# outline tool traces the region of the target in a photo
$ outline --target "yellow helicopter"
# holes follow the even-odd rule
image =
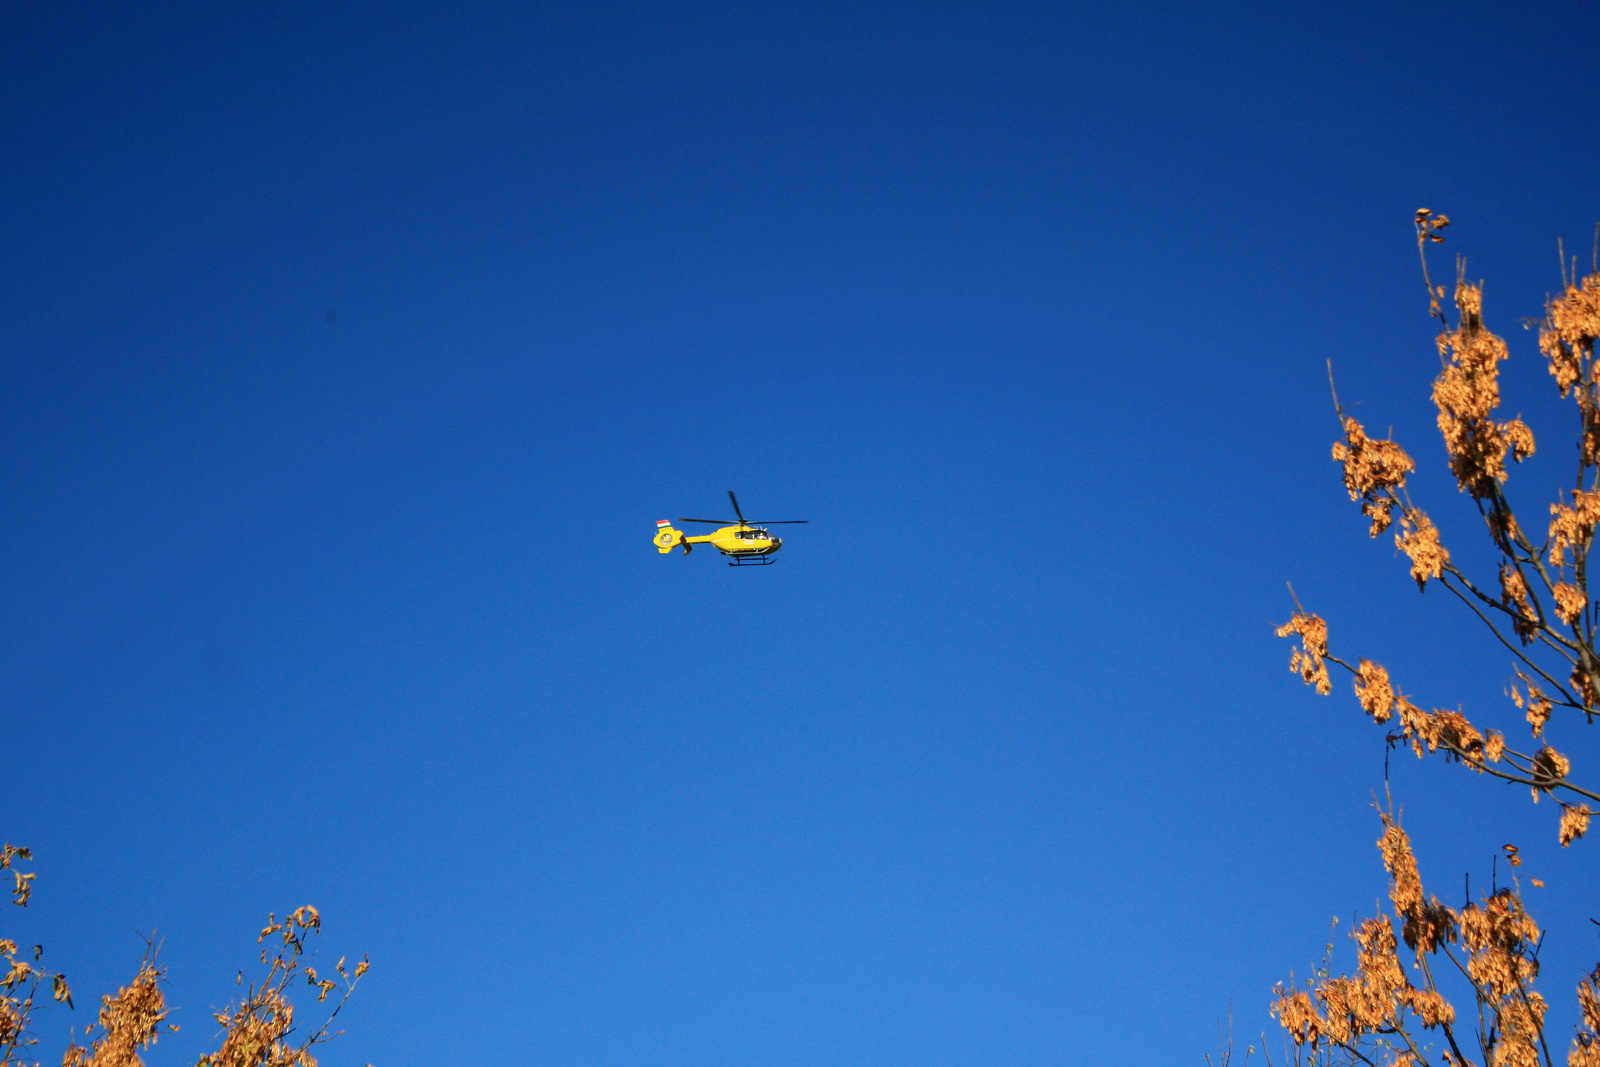
[[[770,535],[764,526],[780,524],[804,524],[809,520],[783,520],[778,522],[754,523],[745,520],[734,493],[727,491],[738,521],[682,518],[676,521],[712,524],[721,527],[709,535],[689,537],[682,531],[672,528],[670,520],[658,520],[658,532],[654,540],[660,554],[669,554],[672,549],[681,545],[686,556],[695,544],[709,543],[730,558],[729,566],[769,565],[774,561],[771,557],[782,545],[782,539]]]

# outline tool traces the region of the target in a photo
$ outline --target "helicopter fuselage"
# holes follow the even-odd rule
[[[741,556],[771,555],[781,547],[782,541],[763,529],[746,526],[729,526],[717,530],[709,535],[685,538],[688,543],[709,543],[726,555]]]

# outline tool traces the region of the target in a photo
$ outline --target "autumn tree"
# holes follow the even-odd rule
[[[280,919],[273,915],[258,936],[259,961],[265,972],[247,983],[241,970],[238,998],[213,1016],[220,1029],[218,1051],[202,1056],[195,1067],[317,1067],[312,1049],[336,1036],[331,1026],[369,966],[365,957],[348,970],[342,957],[333,969],[334,977],[320,976],[305,958],[309,939],[321,931],[321,918],[315,907],[301,906]],[[162,988],[166,972],[156,959],[156,944],[150,943],[133,980],[114,995],[103,995],[97,1019],[85,1028],[80,1046],[75,1038],[63,1054],[61,1067],[144,1067],[140,1053],[156,1043],[162,1032],[179,1029],[170,1022]],[[21,957],[14,941],[0,939],[0,952],[9,970],[0,983],[0,1067],[39,1067],[30,1057],[38,1041],[28,1027],[36,995],[47,985],[54,1000],[73,1007],[65,975],[43,970],[41,945]],[[319,1025],[298,1028],[288,990],[301,980],[315,991],[317,1003],[326,1003],[331,993],[340,993]],[[13,876],[13,904],[26,907],[30,900],[35,873],[21,871],[15,863],[32,859],[29,850],[6,843],[0,851],[0,868]]]
[[[1431,394],[1451,474],[1478,511],[1497,560],[1492,576],[1470,575],[1454,561],[1440,530],[1406,490],[1417,464],[1397,441],[1375,438],[1332,397],[1342,434],[1331,446],[1350,498],[1358,503],[1374,539],[1390,530],[1418,588],[1440,587],[1478,618],[1509,659],[1516,679],[1502,714],[1521,712],[1522,725],[1510,732],[1477,724],[1460,710],[1424,709],[1374,659],[1337,655],[1325,619],[1299,605],[1277,634],[1296,639],[1290,667],[1322,696],[1333,692],[1330,664],[1350,676],[1356,701],[1374,723],[1389,726],[1388,742],[1471,771],[1527,786],[1535,803],[1547,796],[1559,816],[1553,829],[1563,848],[1585,836],[1600,794],[1572,779],[1572,761],[1554,746],[1555,734],[1592,722],[1600,706],[1600,659],[1595,646],[1597,610],[1589,589],[1588,556],[1600,518],[1600,379],[1593,356],[1600,329],[1600,261],[1582,279],[1563,251],[1562,292],[1547,301],[1537,342],[1559,395],[1576,407],[1577,458],[1574,481],[1548,498],[1548,518],[1519,516],[1505,492],[1511,467],[1535,453],[1534,433],[1520,418],[1500,418],[1499,366],[1509,355],[1507,343],[1486,326],[1482,284],[1469,282],[1458,259],[1453,293],[1429,275],[1428,249],[1441,241],[1449,219],[1422,209],[1415,216],[1416,238],[1442,367]],[[1524,906],[1519,886],[1495,887],[1456,910],[1425,891],[1413,850],[1390,798],[1384,798],[1378,847],[1389,878],[1391,911],[1363,921],[1354,932],[1356,973],[1335,975],[1326,961],[1306,983],[1279,985],[1272,1011],[1290,1038],[1295,1063],[1553,1067],[1561,1049],[1569,1067],[1600,1067],[1600,965],[1576,987],[1582,1022],[1569,1042],[1546,1034],[1547,1001],[1536,988],[1541,930]],[[1459,1011],[1440,987],[1437,975],[1459,975],[1472,1000]]]

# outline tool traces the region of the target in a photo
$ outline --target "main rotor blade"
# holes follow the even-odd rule
[[[680,518],[676,521],[687,522],[693,522],[713,524],[723,526],[741,525],[741,523],[734,520],[712,520],[693,518]]]
[[[778,520],[776,521],[769,521],[751,522],[747,525],[756,526],[764,526],[780,524],[805,524],[810,520]]]
[[[730,490],[728,494],[732,503],[733,508],[741,523],[748,525],[742,514],[742,511],[739,506],[734,492]]]

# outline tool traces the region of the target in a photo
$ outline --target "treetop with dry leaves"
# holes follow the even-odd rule
[[[1506,494],[1511,468],[1535,453],[1534,431],[1520,418],[1500,417],[1499,367],[1510,355],[1506,342],[1486,326],[1482,283],[1470,282],[1459,259],[1453,292],[1431,281],[1427,248],[1442,241],[1449,219],[1422,208],[1415,216],[1416,236],[1441,365],[1431,396],[1451,475],[1478,510],[1497,558],[1492,579],[1470,575],[1454,561],[1440,529],[1412,499],[1406,485],[1417,464],[1398,442],[1374,437],[1333,398],[1342,436],[1331,446],[1349,497],[1359,503],[1373,539],[1391,529],[1419,590],[1441,585],[1477,617],[1509,657],[1514,680],[1506,688],[1507,707],[1519,711],[1532,740],[1515,748],[1504,731],[1475,725],[1460,708],[1423,708],[1373,659],[1335,655],[1326,620],[1299,605],[1277,634],[1296,639],[1289,667],[1322,696],[1333,692],[1330,664],[1349,673],[1356,702],[1376,724],[1393,724],[1387,742],[1529,788],[1534,802],[1547,795],[1558,804],[1557,840],[1563,848],[1585,836],[1600,792],[1572,780],[1572,760],[1550,743],[1555,726],[1590,725],[1600,707],[1600,660],[1595,647],[1597,615],[1586,565],[1600,519],[1600,377],[1593,358],[1600,333],[1600,230],[1594,266],[1583,278],[1562,251],[1562,290],[1547,301],[1537,342],[1559,395],[1575,407],[1578,442],[1574,480],[1548,498],[1548,520],[1521,520]],[[1379,812],[1384,833],[1377,843],[1389,878],[1392,913],[1364,921],[1356,930],[1357,973],[1335,976],[1326,962],[1307,982],[1280,986],[1272,1009],[1291,1040],[1295,1063],[1555,1067],[1545,1030],[1546,1001],[1536,989],[1540,927],[1524,908],[1517,880],[1455,910],[1425,892],[1409,839],[1390,800]],[[1582,1017],[1565,1055],[1568,1067],[1600,1067],[1600,970],[1599,964],[1576,989]],[[1434,972],[1437,966],[1463,980],[1476,1004],[1464,1031]],[[1401,943],[1411,956],[1412,981],[1401,961]],[[1508,863],[1520,866],[1516,848],[1507,845]]]
[[[309,938],[321,932],[321,917],[315,908],[303,905],[279,920],[273,914],[258,936],[259,960],[266,973],[247,983],[242,970],[237,981],[243,989],[235,1001],[213,1016],[220,1029],[220,1048],[199,1058],[195,1067],[318,1067],[312,1049],[336,1036],[332,1025],[370,965],[365,957],[349,969],[342,957],[332,970],[338,978],[321,976],[305,959]],[[162,1031],[175,1031],[162,989],[167,971],[156,962],[157,946],[151,940],[134,979],[114,995],[103,995],[97,1019],[83,1030],[81,1046],[75,1037],[63,1054],[61,1067],[144,1067],[140,1053],[156,1043]],[[17,945],[0,938],[0,950],[11,970],[0,984],[0,1067],[39,1067],[38,1061],[23,1058],[38,1044],[28,1025],[35,992],[48,979],[55,1000],[73,1007],[65,976],[42,970],[16,957]],[[331,993],[341,994],[316,1028],[297,1027],[288,989],[299,978],[316,990],[316,1002],[326,1003]],[[0,851],[0,870],[10,870],[14,879],[13,902],[22,907],[29,903],[34,875],[16,870],[13,860],[31,860],[29,850],[6,843]],[[34,945],[34,963],[42,957],[42,947]]]
[[[1361,708],[1380,725],[1399,720],[1394,740],[1408,742],[1419,757],[1435,752],[1478,771],[1529,786],[1536,802],[1541,794],[1555,796],[1562,810],[1559,838],[1565,845],[1585,833],[1598,793],[1569,779],[1570,760],[1550,745],[1546,730],[1556,708],[1581,713],[1588,724],[1600,708],[1600,657],[1595,650],[1596,611],[1588,586],[1587,559],[1600,518],[1600,381],[1593,352],[1600,333],[1600,268],[1578,281],[1575,265],[1559,296],[1549,298],[1539,330],[1539,345],[1560,395],[1575,404],[1580,443],[1573,487],[1554,490],[1543,540],[1535,542],[1506,496],[1509,467],[1534,454],[1534,434],[1522,418],[1499,419],[1499,364],[1510,355],[1506,342],[1485,326],[1482,283],[1470,283],[1458,261],[1452,322],[1442,305],[1450,294],[1427,275],[1426,247],[1441,240],[1449,219],[1422,209],[1415,221],[1431,313],[1442,323],[1437,340],[1442,368],[1431,389],[1438,425],[1458,488],[1475,502],[1499,561],[1492,581],[1471,577],[1455,563],[1438,527],[1406,490],[1417,464],[1397,441],[1375,439],[1333,399],[1343,436],[1331,446],[1351,500],[1359,501],[1374,539],[1398,522],[1395,544],[1410,562],[1410,575],[1421,590],[1432,582],[1446,589],[1477,616],[1511,656],[1517,682],[1508,687],[1507,698],[1521,713],[1531,733],[1531,745],[1513,748],[1502,731],[1476,728],[1460,711],[1424,710],[1396,687],[1382,664],[1359,657],[1354,665],[1330,651],[1327,622],[1300,607],[1277,634],[1299,638],[1290,667],[1324,696],[1332,691],[1329,663],[1348,670]]]

